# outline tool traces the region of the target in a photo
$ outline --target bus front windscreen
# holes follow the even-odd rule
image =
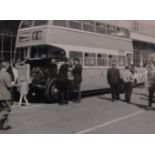
[[[14,58],[15,60],[15,62],[20,62],[26,60],[28,57],[28,48],[17,48],[15,52]]]
[[[57,61],[61,61],[64,60],[65,55],[65,51],[64,51],[61,49],[55,47],[47,46],[33,46],[35,47],[31,47],[30,54],[30,59],[39,59],[37,58],[42,59],[49,58],[53,59]]]

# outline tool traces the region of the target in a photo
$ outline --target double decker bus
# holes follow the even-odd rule
[[[15,53],[14,54],[14,60],[17,64],[16,65],[18,72],[18,80],[23,75],[30,84],[31,93],[35,94],[37,91],[41,90],[45,96],[50,102],[58,98],[59,91],[58,86],[59,81],[58,74],[59,69],[65,57],[69,58],[70,61],[74,61],[74,59],[78,57],[81,62],[83,67],[82,82],[82,92],[96,90],[106,89],[109,87],[107,81],[107,70],[111,65],[113,61],[116,62],[118,68],[122,71],[127,64],[133,64],[133,48],[132,41],[130,38],[130,34],[128,30],[122,27],[106,24],[101,21],[87,20],[25,20],[20,23],[17,36]]]

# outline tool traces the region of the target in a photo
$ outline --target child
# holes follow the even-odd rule
[[[29,104],[27,99],[28,89],[29,91],[28,84],[25,80],[23,76],[20,81],[21,81],[19,85],[20,95],[20,99],[18,105],[19,106],[21,106],[23,98],[25,100],[26,104],[26,105],[30,105]]]

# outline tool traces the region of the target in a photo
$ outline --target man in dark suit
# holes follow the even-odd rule
[[[80,103],[81,101],[81,89],[82,75],[82,65],[80,63],[80,59],[78,58],[76,58],[74,62],[75,62],[75,65],[72,74],[73,72],[73,79],[75,87],[75,89],[77,92],[77,98],[76,103]]]
[[[68,73],[69,69],[68,58],[65,58],[64,60],[64,64],[62,64],[59,70],[60,85],[60,102],[61,106],[62,104],[66,104],[66,105],[68,104],[69,90],[69,86]]]
[[[108,68],[107,76],[107,80],[110,86],[112,95],[112,101],[119,100],[120,99],[119,94],[119,88],[120,78],[120,74],[119,69],[116,68],[116,63],[114,62],[113,61],[112,66],[109,70]]]

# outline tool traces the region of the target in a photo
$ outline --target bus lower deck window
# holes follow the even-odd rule
[[[105,54],[98,54],[97,57],[97,65],[100,66],[107,66],[107,55]]]
[[[96,58],[94,53],[85,53],[85,60],[84,58],[85,62],[85,65],[88,66],[95,66],[96,64]]]

